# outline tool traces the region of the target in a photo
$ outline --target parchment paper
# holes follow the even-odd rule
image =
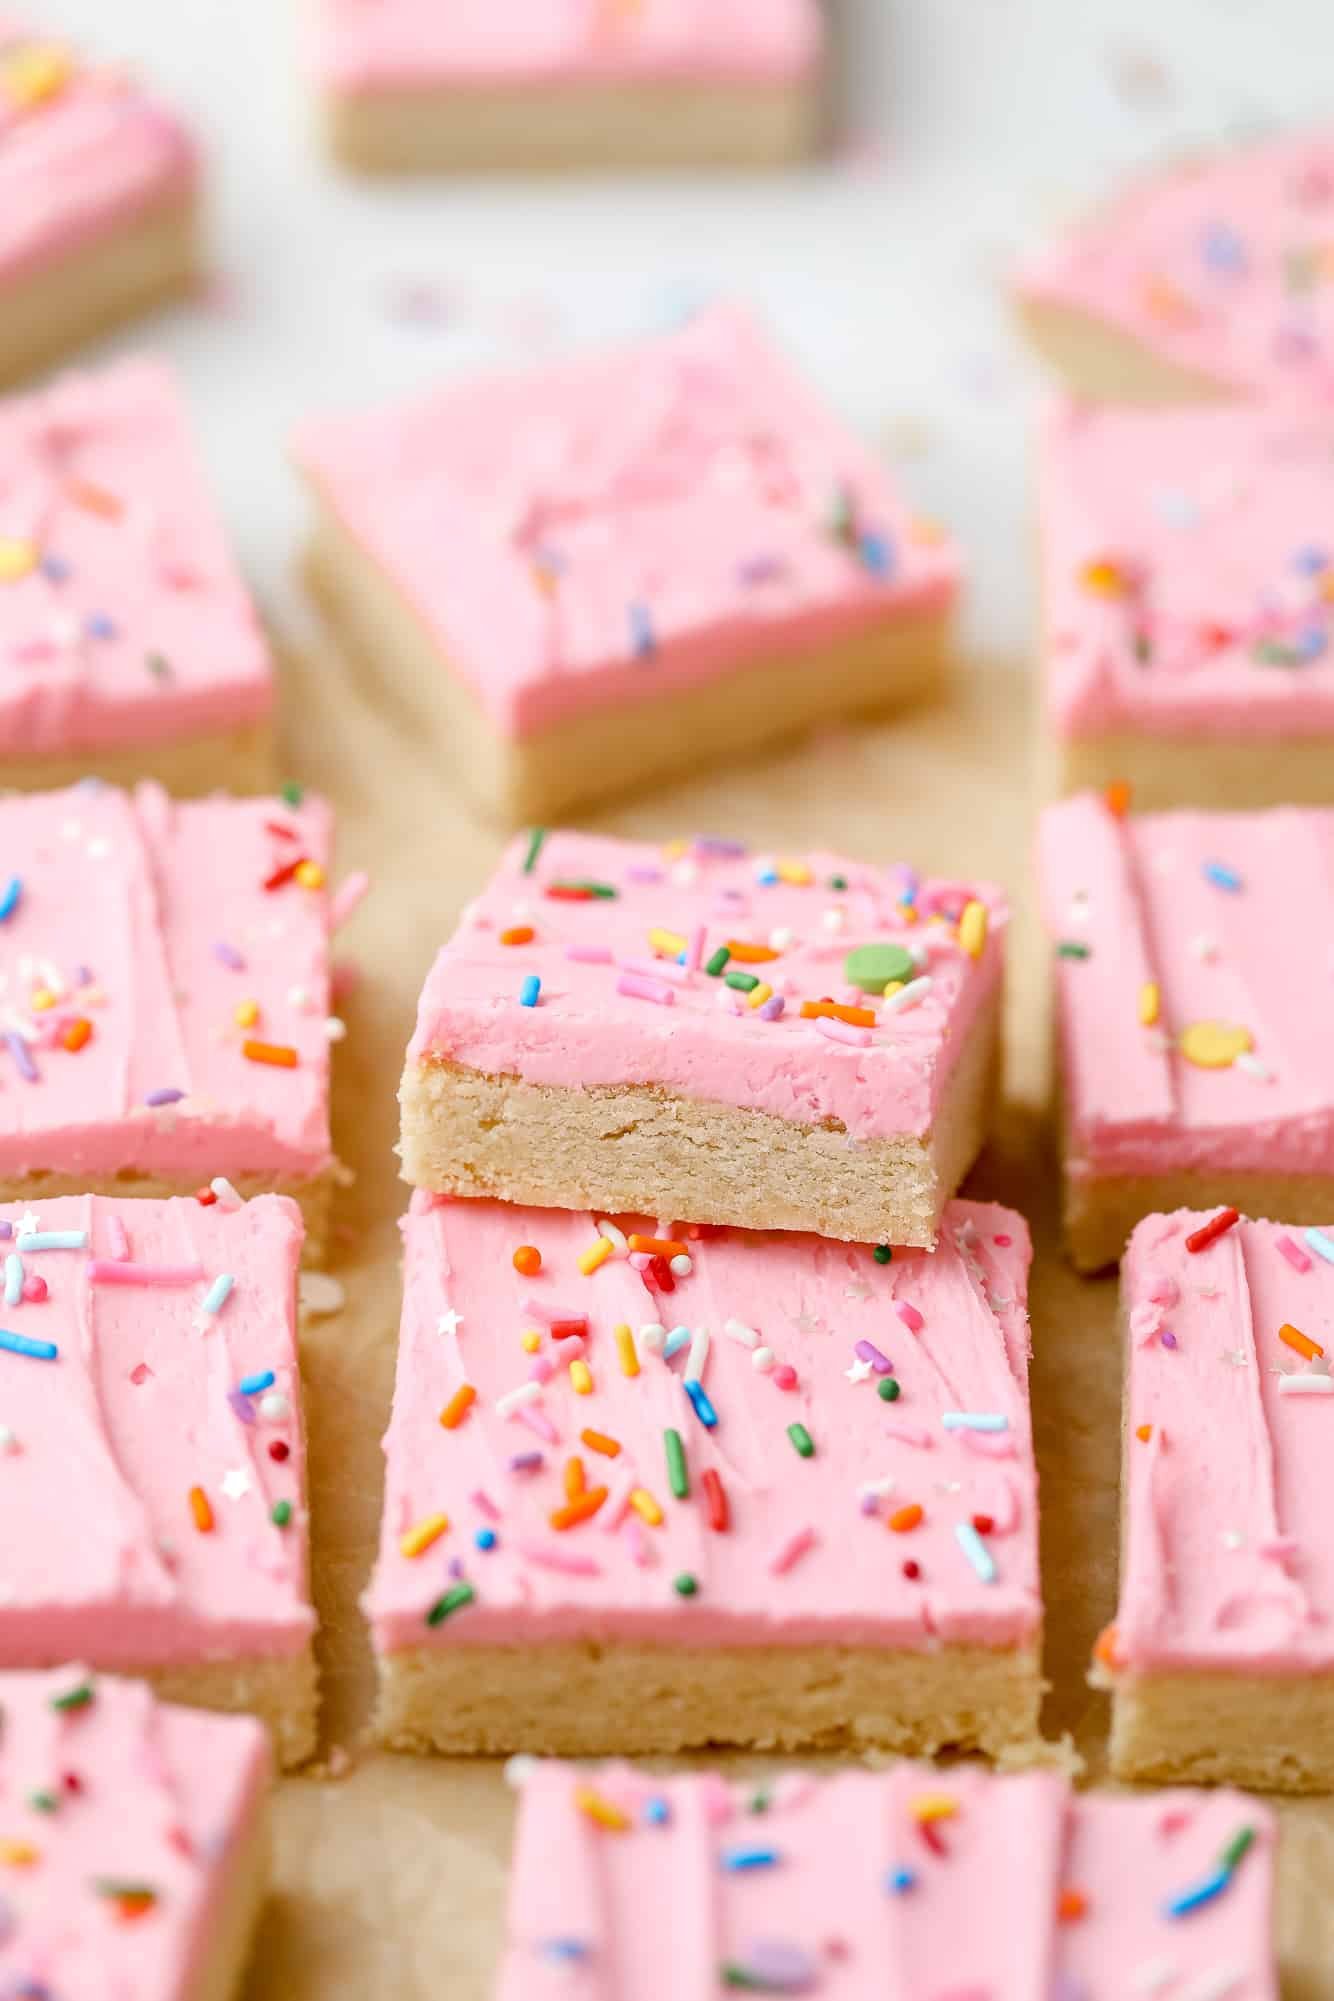
[[[491,867],[502,834],[474,820],[454,794],[445,763],[413,726],[408,699],[370,681],[325,643],[289,658],[286,688],[290,771],[336,801],[341,866],[370,868],[375,888],[340,942],[362,975],[342,1010],[349,1030],[335,1069],[335,1127],[340,1153],[357,1178],[340,1205],[344,1236],[334,1268],[347,1289],[344,1311],[309,1328],[304,1345],[326,1757],[341,1776],[288,1778],[278,1786],[276,1874],[246,2001],[480,2001],[488,1995],[501,1938],[513,1801],[496,1763],[387,1758],[363,1748],[372,1690],[372,1660],[354,1605],[372,1557],[381,1477],[379,1442],[390,1400],[399,1298],[396,1220],[406,1201],[394,1154],[397,1079],[419,985],[434,950]],[[1046,958],[1031,913],[1032,790],[1027,676],[1017,668],[978,662],[961,673],[949,704],[893,724],[832,732],[754,768],[738,768],[588,817],[587,824],[637,837],[715,830],[791,851],[819,843],[871,860],[909,858],[926,871],[987,873],[1008,883],[1016,908],[1009,996],[1006,1100],[997,1135],[967,1189],[1020,1207],[1034,1228],[1032,1385],[1042,1486],[1049,1736],[1068,1735],[1099,1779],[1107,1706],[1084,1682],[1091,1643],[1114,1609],[1120,1378],[1113,1280],[1079,1281],[1061,1259],[1056,1229],[1056,1160],[1046,1100]],[[1286,2001],[1334,1995],[1334,1802],[1284,1805],[1279,1934]]]

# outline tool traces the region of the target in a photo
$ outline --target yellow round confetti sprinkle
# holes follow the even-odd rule
[[[243,1028],[251,1028],[258,1023],[260,1012],[258,1003],[251,998],[238,1003],[235,1009],[234,1018],[237,1025]]]
[[[0,582],[16,582],[32,573],[38,565],[39,553],[36,544],[24,538],[10,538],[0,537]]]
[[[323,887],[325,882],[325,872],[320,864],[308,859],[300,862],[295,869],[295,880],[304,888],[315,890]]]
[[[1198,1067],[1209,1069],[1223,1069],[1231,1066],[1239,1056],[1253,1049],[1253,1038],[1249,1030],[1236,1025],[1207,1020],[1190,1024],[1181,1031],[1180,1048],[1183,1056]]]
[[[53,44],[30,43],[21,46],[6,58],[0,68],[0,84],[14,105],[20,109],[30,108],[57,95],[72,78],[73,65],[68,52]]]
[[[1129,579],[1123,567],[1111,559],[1099,559],[1085,563],[1080,572],[1080,581],[1085,589],[1095,594],[1108,597],[1121,597],[1127,594],[1129,587]]]
[[[521,1345],[526,1353],[535,1353],[539,1350],[541,1343],[541,1337],[537,1330],[530,1329],[525,1331],[521,1338]]]

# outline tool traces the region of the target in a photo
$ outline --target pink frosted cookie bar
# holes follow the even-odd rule
[[[263,789],[272,779],[270,732],[274,682],[268,648],[205,486],[189,436],[187,416],[174,380],[162,366],[138,359],[92,374],[69,375],[39,392],[0,403],[0,785],[33,788],[67,784],[91,770],[124,781],[153,776],[176,792]]]
[[[263,1731],[252,1719],[213,1716],[163,1703],[145,1685],[100,1678],[68,1665],[47,1673],[0,1673],[0,1773],[4,1928],[0,1943],[0,1990],[17,2001],[73,2001],[80,1996],[134,1996],[136,2001],[225,2001],[237,1991],[267,1885],[269,1755]]]
[[[1334,1346],[1334,1232],[1244,1219],[1227,1209],[1150,1216],[1134,1230],[1121,1271],[1127,1338],[1122,1568],[1118,1615],[1098,1648],[1100,1674],[1114,1690],[1111,1759],[1119,1777],[1252,1783],[1267,1790],[1329,1791],[1334,1785],[1334,1565],[1322,1527],[1334,1492],[1334,1389],[1328,1358]]]
[[[1233,1204],[1246,1213],[1281,1214],[1306,1224],[1334,1214],[1334,1062],[1315,995],[1329,974],[1324,940],[1334,913],[1334,812],[1283,808],[1266,813],[1182,813],[1121,817],[1098,797],[1083,795],[1046,809],[1041,828],[1041,895],[1055,956],[1057,1029],[1064,1108],[1065,1226],[1072,1256],[1086,1270],[1117,1260],[1135,1222],[1154,1211]]]
[[[910,868],[866,865],[819,852],[799,859],[750,854],[742,843],[710,838],[661,846],[538,829],[516,839],[426,977],[401,1088],[403,1175],[418,1188],[559,1207],[582,1206],[760,1228],[804,1229],[843,1239],[931,1246],[943,1208],[984,1142],[995,1075],[1006,905],[994,886],[920,879]]]
[[[0,1307],[0,1491],[7,1520],[24,1523],[0,1555],[0,1668],[39,1667],[77,1658],[116,1674],[146,1674],[164,1695],[218,1709],[254,1711],[269,1724],[284,1762],[298,1762],[314,1748],[316,1694],[295,1318],[295,1283],[302,1236],[299,1211],[284,1198],[146,1201],[84,1195],[0,1209],[3,1303]]]
[[[1061,402],[1046,423],[1042,469],[1042,562],[1046,715],[1065,790],[1128,781],[1137,806],[1334,804],[1334,550],[1322,533],[1334,495],[1334,422],[1288,404],[1240,402],[1152,411]]]
[[[66,44],[39,28],[35,13],[27,26],[7,12],[0,12],[0,382],[16,380],[80,342],[187,290],[197,274],[196,217],[198,165],[194,144],[178,120],[121,71],[87,65]]]
[[[993,1777],[966,1767],[942,1773],[909,1765],[821,1777],[790,1771],[757,1785],[702,1772],[665,1778],[616,1767],[590,1773],[552,1764],[520,1771],[521,1799],[498,2001],[544,2001],[597,1995],[597,2001],[718,2001],[738,1990],[770,1995],[815,1994],[823,2001],[1038,2001],[1038,1997],[1171,1994],[1178,2001],[1278,2001],[1272,1907],[1277,1826],[1270,1808],[1243,1794],[1077,1795],[1054,1773]]]
[[[324,602],[363,658],[386,666],[423,707],[460,780],[484,807],[512,819],[552,817],[575,803],[732,757],[842,714],[883,711],[932,691],[940,681],[959,564],[936,530],[914,518],[874,456],[841,425],[747,314],[731,306],[710,309],[679,330],[516,376],[443,387],[398,408],[308,423],[295,448],[317,509],[310,574]]]
[[[1318,132],[1278,137],[1257,145],[1200,157],[1139,183],[1020,270],[1018,290],[1023,316],[1041,351],[1088,395],[1156,402],[1252,392],[1294,392],[1325,401],[1334,387],[1334,305],[1323,274],[1334,217],[1334,133]]]
[[[1037,1488],[1028,1403],[1027,1225],[998,1205],[952,1203],[938,1250],[880,1260],[866,1246],[661,1225],[418,1195],[405,1222],[405,1293],[379,1558],[364,1604],[381,1664],[380,1732],[393,1746],[451,1751],[666,1752],[722,1741],[760,1747],[849,1744],[921,1751],[951,1744],[996,1751],[1035,1740],[1041,1687]]]
[[[61,792],[0,798],[0,1196],[12,1200],[90,1190],[149,1195],[186,1193],[223,1176],[246,1194],[277,1188],[302,1202],[313,1260],[321,1251],[336,1168],[329,1131],[329,897],[325,883],[332,826],[324,803],[217,797],[175,804],[149,784],[130,794],[90,783]]]
[[[482,0],[458,0],[445,10],[434,0],[318,0],[309,53],[330,146],[345,165],[374,172],[660,166],[775,165],[811,152],[819,130],[824,29],[818,0],[508,0],[500,12]]]

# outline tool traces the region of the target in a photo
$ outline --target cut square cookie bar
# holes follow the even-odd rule
[[[1045,708],[1062,790],[1128,782],[1137,807],[1227,804],[1234,808],[1334,802],[1334,553],[1319,533],[1334,494],[1334,424],[1304,406],[1251,401],[1167,410],[1140,410],[1064,402],[1054,409],[1045,428],[1042,473]]]
[[[794,859],[749,854],[741,843],[709,839],[660,846],[542,830],[516,840],[426,978],[401,1091],[403,1177],[419,1188],[561,1207],[579,1205],[759,1228],[805,1229],[836,1238],[930,1246],[944,1205],[983,1145],[995,1079],[1006,904],[994,886],[919,879],[913,870],[864,865],[822,853]]]
[[[0,18],[0,384],[47,364],[77,344],[190,289],[198,272],[196,227],[199,169],[195,145],[176,116],[119,70],[86,63],[62,41],[38,28],[35,13],[30,27]]]
[[[90,771],[122,781],[153,777],[176,793],[261,790],[272,784],[273,671],[268,648],[201,475],[181,398],[169,370],[137,359],[91,374],[69,375],[40,391],[0,405],[0,786],[46,788],[73,782]]]
[[[1334,301],[1322,280],[1334,207],[1334,135],[1329,130],[1282,135],[1251,146],[1200,156],[1143,179],[1022,268],[1017,283],[1022,316],[1039,349],[1083,393],[1115,400],[1170,401],[1235,394],[1296,392],[1318,403],[1334,384]]]
[[[302,1203],[312,1262],[321,1255],[336,1171],[329,1132],[329,895],[324,885],[333,823],[324,803],[220,797],[174,804],[154,785],[129,794],[94,784],[0,799],[0,1196],[15,1201],[86,1191],[149,1195],[191,1192],[221,1175],[246,1194],[277,1188]]]
[[[393,1747],[454,1752],[667,1753],[705,1744],[1003,1749],[1035,1741],[1041,1688],[1036,1476],[1028,1407],[1027,1226],[996,1205],[952,1203],[935,1255],[892,1254],[814,1239],[701,1230],[664,1238],[662,1225],[416,1195],[405,1223],[405,1296],[378,1563],[364,1603],[380,1662],[379,1732]]]
[[[824,1778],[790,1770],[759,1786],[702,1772],[663,1778],[620,1767],[591,1772],[540,1763],[516,1773],[521,1799],[497,2001],[549,2001],[572,1992],[596,1993],[601,2001],[666,2001],[745,1990],[771,1995],[817,1993],[823,2001],[866,2001],[866,1997],[1014,1997],[1173,1993],[1185,2001],[1277,2001],[1272,1909],[1277,1825],[1269,1808],[1242,1794],[1077,1795],[1054,1773],[992,1777],[971,1768],[844,1771]]]
[[[1334,1382],[1327,1357],[1334,1348],[1334,1233],[1246,1219],[1226,1209],[1150,1216],[1134,1230],[1121,1271],[1127,1328],[1122,1568],[1117,1620],[1098,1646],[1099,1676],[1113,1688],[1112,1764],[1119,1777],[1250,1783],[1268,1790],[1329,1791],[1334,1785],[1334,1574],[1322,1528],[1334,1491]]]
[[[4,1296],[0,1334],[0,1493],[8,1520],[25,1524],[0,1553],[0,1667],[41,1667],[76,1658],[117,1674],[147,1676],[162,1695],[210,1708],[254,1711],[268,1724],[284,1763],[302,1761],[314,1748],[316,1693],[295,1317],[295,1283],[302,1236],[299,1211],[285,1198],[263,1196],[244,1206],[84,1196],[0,1209]]]
[[[83,1668],[63,1667],[48,1673],[0,1673],[0,1704],[6,1725],[0,1746],[6,1927],[0,1945],[0,1981],[7,1996],[50,1997],[133,1995],[137,2001],[226,2001],[237,1993],[267,1888],[269,1751],[263,1730],[253,1719],[211,1715],[161,1702],[142,1684],[95,1677]]]
[[[551,818],[580,802],[730,759],[837,716],[884,711],[937,690],[959,565],[938,531],[914,518],[875,457],[844,428],[743,311],[718,306],[678,330],[606,352],[578,355],[526,376],[447,385],[402,407],[308,424],[295,448],[317,509],[310,568],[314,586],[361,658],[386,668],[423,711],[461,782],[484,808],[513,820]]]
[[[1306,1224],[1334,1215],[1334,1063],[1314,993],[1329,976],[1325,942],[1334,914],[1334,813],[1319,810],[1119,816],[1103,799],[1084,794],[1046,809],[1041,826],[1042,904],[1055,955],[1056,1020],[1064,1111],[1065,1226],[1071,1257],[1089,1271],[1117,1260],[1136,1221],[1154,1211],[1233,1204],[1243,1212],[1280,1214]]]
[[[500,14],[480,0],[465,0],[442,11],[436,0],[318,0],[310,51],[329,142],[336,156],[352,168],[379,172],[657,166],[776,165],[811,151],[819,128],[823,25],[817,0],[629,0],[509,0]]]

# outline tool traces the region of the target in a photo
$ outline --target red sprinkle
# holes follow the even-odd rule
[[[727,1498],[717,1473],[711,1466],[702,1473],[701,1482],[707,1505],[707,1514],[710,1527],[719,1533],[728,1530],[730,1518]]]
[[[195,1198],[200,1206],[214,1206],[218,1199],[216,1192],[209,1186],[199,1188],[195,1193]]]
[[[548,885],[543,892],[547,897],[555,900],[572,901],[585,901],[592,900],[592,891],[578,886]]]
[[[268,819],[264,824],[266,831],[275,837],[290,841],[296,840],[300,837],[296,830],[284,824]]]
[[[279,866],[263,883],[264,891],[273,892],[294,879],[300,858]]]
[[[902,1566],[903,1575],[911,1581],[915,1581],[920,1578],[921,1572],[920,1565],[915,1559],[907,1559]]]
[[[77,1772],[70,1770],[63,1773],[61,1782],[65,1790],[72,1795],[80,1795],[83,1790],[83,1781]]]
[[[935,1822],[929,1819],[922,1819],[917,1821],[918,1830],[927,1846],[937,1856],[947,1856],[949,1851]]]
[[[655,1254],[650,1259],[645,1276],[657,1290],[667,1293],[675,1292],[675,1279],[670,1270],[667,1260],[660,1255]]]
[[[276,1462],[286,1461],[290,1454],[290,1447],[285,1441],[278,1439],[270,1442],[268,1447],[269,1455]]]
[[[552,1338],[558,1341],[576,1337],[588,1336],[589,1324],[586,1315],[573,1318],[563,1319],[552,1322],[550,1329]]]
[[[1188,1252],[1201,1253],[1239,1221],[1239,1213],[1235,1208],[1227,1207],[1222,1209],[1204,1225],[1185,1239],[1185,1247]]]
[[[22,1296],[25,1301],[32,1303],[40,1303],[48,1298],[49,1288],[46,1279],[38,1274],[32,1274],[23,1279]]]
[[[990,1515],[979,1513],[972,1516],[972,1526],[979,1535],[990,1535],[994,1529],[994,1520]]]
[[[798,1379],[797,1373],[794,1367],[788,1364],[781,1364],[772,1371],[772,1379],[774,1383],[780,1390],[791,1391],[797,1387]]]

